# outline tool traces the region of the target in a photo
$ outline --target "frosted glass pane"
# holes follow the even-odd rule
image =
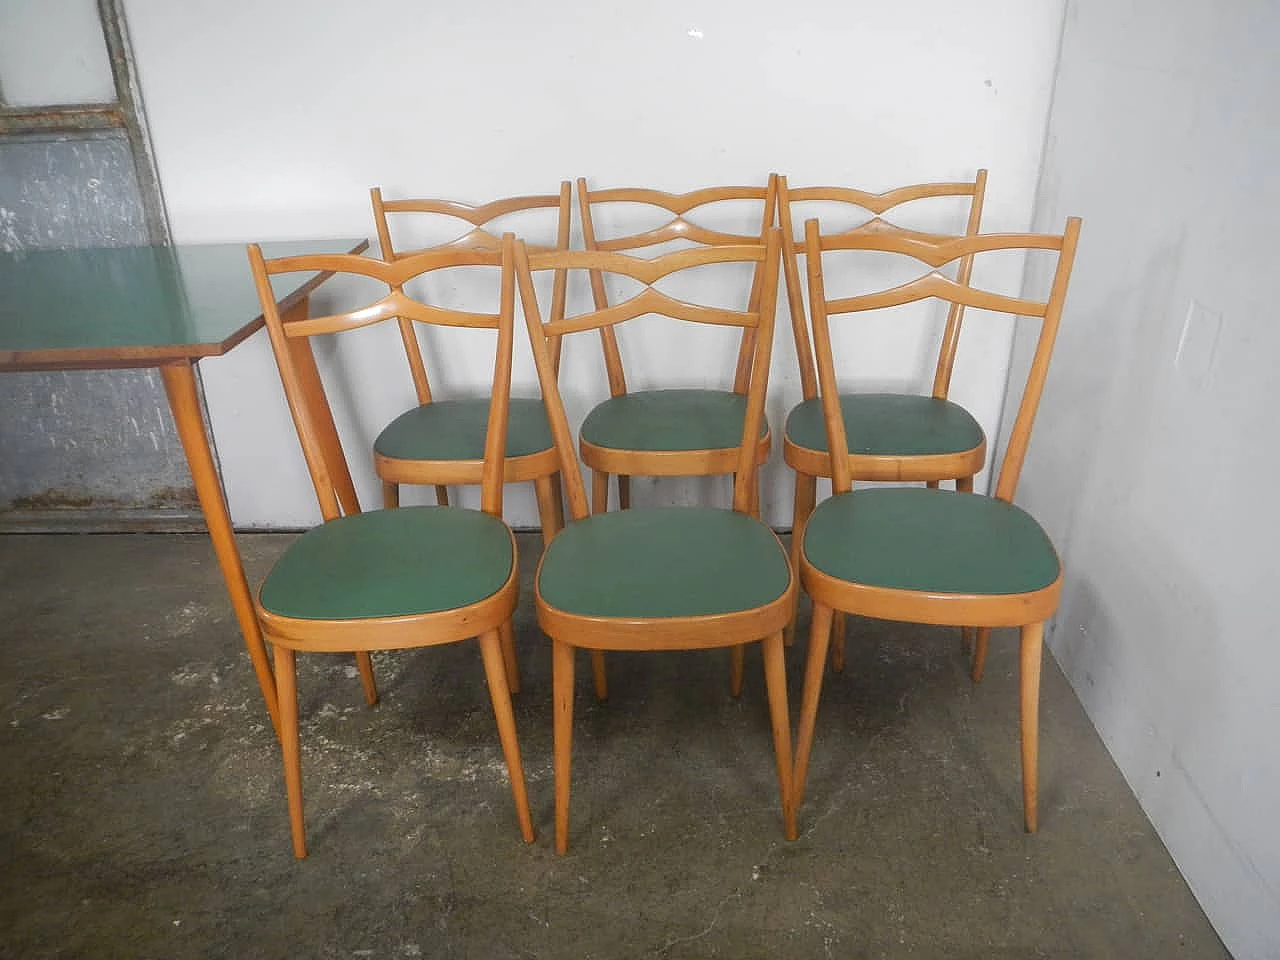
[[[0,0],[0,95],[6,105],[19,107],[79,103],[106,103],[115,101],[114,84],[95,0]]]

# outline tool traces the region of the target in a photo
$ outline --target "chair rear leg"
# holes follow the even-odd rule
[[[740,696],[743,688],[744,676],[745,645],[737,645],[730,648],[731,671],[730,684],[731,695],[736,698]]]
[[[790,549],[790,559],[793,572],[798,576],[800,567],[804,527],[815,506],[817,481],[816,477],[796,472],[793,512],[793,522]],[[786,632],[786,643],[791,646],[795,641],[798,612],[793,614],[792,620]]]
[[[355,654],[357,668],[360,676],[363,693],[367,704],[372,706],[377,704],[379,697],[370,654],[368,651],[360,651]]]
[[[435,491],[437,503],[440,506],[449,506],[448,488],[444,485],[435,485]]]
[[[830,638],[833,609],[815,602],[812,617],[804,683],[803,688],[793,782],[793,795],[792,808],[797,811],[802,803],[821,687]]]
[[[479,641],[487,682],[502,749],[507,768],[521,834],[526,843],[533,843],[534,834],[516,728],[507,679],[500,630],[491,630],[480,636]]]
[[[300,752],[295,651],[276,643],[274,647],[274,660],[280,720],[280,735],[293,851],[296,858],[302,859],[307,857],[301,781]]]
[[[394,482],[384,480],[382,483],[383,499],[383,506],[387,509],[394,509],[400,505],[399,484]]]
[[[609,473],[592,469],[592,486],[591,509],[592,514],[607,512],[608,508]]]
[[[596,697],[600,702],[608,699],[608,687],[605,655],[603,651],[597,650],[590,651],[591,661],[593,686]]]
[[[618,483],[618,489],[619,509],[625,510],[630,508],[631,502],[630,476],[619,475],[617,479]]]
[[[1022,776],[1025,830],[1031,833],[1037,832],[1038,825],[1038,708],[1043,646],[1043,623],[1036,623],[1021,627],[1020,674],[1020,720]]]
[[[769,706],[784,824],[784,835],[787,840],[795,840],[797,836],[793,778],[793,763],[784,658],[784,640],[780,632],[763,639],[762,646],[767,694]]]
[[[555,796],[555,847],[558,854],[566,854],[568,845],[570,782],[573,727],[574,664],[575,650],[572,646],[553,639],[553,684],[554,718],[553,740]]]
[[[544,547],[548,545],[560,529],[559,520],[562,513],[557,502],[559,495],[559,489],[551,476],[537,477],[534,482]]]
[[[989,627],[979,627],[976,632],[971,669],[971,676],[973,683],[981,682],[984,672],[991,630]]]

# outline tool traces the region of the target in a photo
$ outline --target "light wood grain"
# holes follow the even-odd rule
[[[1041,393],[1065,298],[1081,223],[1072,217],[1061,234],[978,235],[962,238],[904,238],[888,232],[867,235],[822,237],[815,219],[805,224],[806,264],[818,385],[831,457],[834,493],[851,495],[853,477],[836,382],[830,332],[832,315],[863,312],[930,297],[996,310],[1014,307],[1028,316],[1041,318],[1041,330],[996,487],[995,498],[1011,502]],[[811,564],[801,544],[799,569],[803,585],[813,599],[815,612],[802,701],[794,785],[797,807],[803,794],[827,646],[834,614],[841,612],[898,621],[978,627],[973,664],[974,680],[980,679],[991,626],[1019,627],[1021,631],[1020,722],[1025,829],[1037,829],[1038,698],[1043,624],[1057,609],[1062,587],[1061,564],[1056,580],[1041,589],[1015,593],[981,594],[896,589],[875,584],[850,581],[829,575]],[[823,253],[854,248],[902,254],[933,264],[995,250],[1056,251],[1057,267],[1047,299],[1011,298],[948,281],[915,282],[890,291],[834,300],[826,299]],[[971,482],[957,487],[973,496]]]
[[[284,273],[322,269],[379,278],[400,298],[406,281],[458,266],[492,268],[501,303],[491,325],[498,331],[480,482],[482,510],[501,517],[514,329],[515,288],[515,237],[507,233],[497,251],[477,249],[433,251],[404,258],[393,264],[369,264],[367,258],[295,257],[267,261],[255,244],[248,251],[275,360],[325,523],[360,513],[349,471],[309,343],[310,336],[351,330],[370,314],[365,307],[313,321],[299,310],[281,311],[272,299],[271,278]],[[519,685],[511,628],[519,587],[514,534],[507,530],[512,565],[504,583],[494,594],[460,607],[425,614],[347,619],[317,619],[281,615],[266,608],[258,595],[255,613],[265,635],[274,647],[280,687],[280,727],[294,851],[299,858],[306,855],[300,771],[295,652],[355,652],[367,701],[377,701],[369,651],[436,645],[478,638],[522,836],[529,842],[534,837],[510,702],[511,688]],[[414,311],[422,322],[469,325],[472,315],[447,316],[448,310]],[[339,592],[344,583],[336,581],[326,587]],[[383,490],[387,499],[399,495]]]

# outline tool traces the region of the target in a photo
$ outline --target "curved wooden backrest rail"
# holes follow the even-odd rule
[[[1013,499],[1052,352],[1078,240],[1080,219],[1070,218],[1062,234],[994,234],[952,238],[931,243],[890,234],[821,236],[816,218],[805,223],[807,269],[820,390],[829,439],[829,450],[846,454],[832,456],[833,492],[842,493],[852,489],[847,437],[840,409],[828,319],[833,315],[884,308],[928,298],[1041,319],[1041,329],[996,486],[995,497],[1009,502]],[[977,290],[933,273],[889,290],[831,301],[825,300],[822,253],[851,249],[897,253],[935,265],[984,252],[1000,250],[1046,250],[1059,252],[1054,280],[1046,300],[1033,300]]]

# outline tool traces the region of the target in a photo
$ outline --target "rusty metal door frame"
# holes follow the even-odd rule
[[[122,136],[128,141],[133,159],[150,242],[166,246],[170,241],[170,232],[146,122],[121,0],[97,0],[98,12],[115,88],[115,101],[111,103],[63,104],[34,107],[11,107],[5,104],[4,91],[0,88],[0,140],[35,135],[61,134],[91,136],[98,134]]]

